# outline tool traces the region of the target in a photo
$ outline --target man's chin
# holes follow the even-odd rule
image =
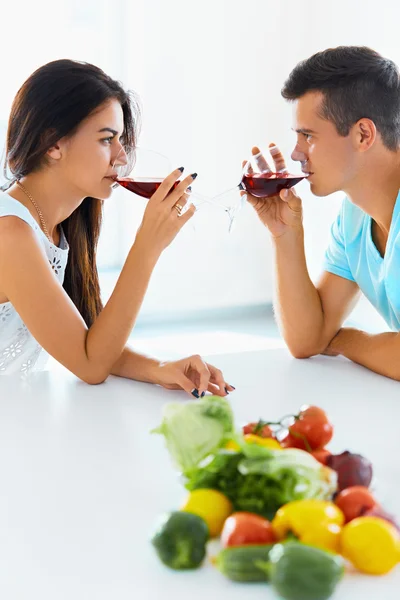
[[[317,197],[325,197],[331,194],[337,190],[330,190],[322,186],[315,182],[309,182],[310,184],[310,190],[313,195]]]

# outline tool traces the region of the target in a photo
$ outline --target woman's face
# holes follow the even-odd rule
[[[115,167],[127,164],[127,158],[120,141],[124,127],[123,113],[120,103],[114,99],[103,105],[94,113],[82,122],[73,136],[60,140],[57,145],[58,151],[58,164],[64,184],[71,185],[77,193],[83,197],[92,197],[104,200],[110,197],[116,173]],[[52,149],[49,153],[50,157],[56,157],[57,149]]]

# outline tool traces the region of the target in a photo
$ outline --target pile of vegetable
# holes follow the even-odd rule
[[[190,403],[171,403],[166,405],[161,426],[152,432],[163,435],[175,466],[180,470],[188,495],[180,510],[163,515],[152,537],[153,546],[163,563],[173,569],[192,569],[200,566],[206,557],[207,543],[210,538],[219,538],[223,550],[212,560],[219,570],[231,580],[245,582],[269,582],[280,597],[290,600],[324,600],[331,596],[344,573],[347,561],[364,574],[381,575],[390,572],[400,561],[400,529],[394,517],[386,512],[376,501],[370,489],[373,473],[372,465],[364,456],[347,451],[334,456],[326,447],[333,437],[333,427],[324,411],[316,406],[303,406],[298,413],[274,422],[259,420],[236,431],[231,406],[224,398],[209,396]]]

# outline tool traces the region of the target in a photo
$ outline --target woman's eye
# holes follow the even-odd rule
[[[312,135],[311,134],[303,133],[304,136],[307,141],[309,141],[312,137]]]
[[[112,144],[111,143],[113,139],[113,137],[109,137],[107,138],[103,138],[101,141],[108,144]]]

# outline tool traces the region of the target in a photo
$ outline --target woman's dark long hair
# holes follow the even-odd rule
[[[8,125],[4,174],[8,181],[7,188],[20,179],[46,165],[46,152],[62,138],[73,135],[80,124],[99,107],[114,98],[121,104],[124,120],[122,142],[129,160],[133,161],[139,123],[140,111],[136,97],[122,88],[121,84],[108,76],[99,68],[91,64],[64,59],[51,62],[36,70],[21,87],[14,99]],[[102,201],[87,196],[81,204],[62,224],[70,248],[64,283],[64,288],[80,312],[89,328],[102,309],[96,259],[96,253],[102,219]]]

